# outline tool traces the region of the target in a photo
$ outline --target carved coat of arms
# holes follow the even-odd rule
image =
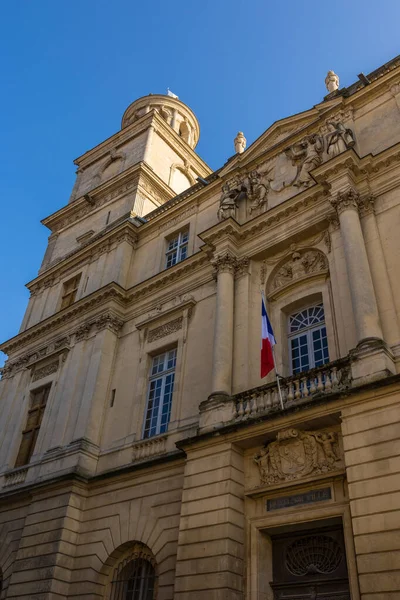
[[[305,477],[312,474],[320,474],[341,469],[342,463],[336,432],[328,430],[320,431],[303,431],[295,429],[288,429],[278,433],[276,440],[264,447],[254,456],[254,460],[258,466],[262,483],[272,484],[282,481],[289,481]]]

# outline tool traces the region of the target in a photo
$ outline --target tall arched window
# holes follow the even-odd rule
[[[327,337],[325,322],[324,308],[322,303],[308,307],[289,316],[289,347],[291,370],[292,374],[296,374],[323,365],[329,361],[329,357]]]
[[[149,550],[143,546],[137,545],[127,558],[121,561],[115,569],[111,585],[111,589],[110,600],[155,600],[156,596],[156,581],[155,562]]]

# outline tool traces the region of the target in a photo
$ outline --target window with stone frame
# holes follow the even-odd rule
[[[110,600],[154,600],[157,594],[157,586],[156,565],[155,560],[148,548],[137,543],[133,548],[131,554],[119,563],[114,571],[111,583]]]
[[[26,425],[22,433],[22,438],[15,465],[15,467],[19,467],[29,463],[35,447],[50,390],[50,385],[38,389],[31,392],[28,414]]]
[[[167,431],[170,418],[175,375],[177,349],[175,348],[157,355],[153,357],[150,370],[146,412],[143,434],[143,438],[148,438],[163,433]]]
[[[290,315],[288,321],[288,333],[291,374],[297,374],[315,367],[319,367],[329,362],[329,356],[327,334],[326,330],[324,308],[322,303],[305,308]]]
[[[188,254],[189,231],[187,228],[175,234],[166,240],[167,243],[166,248],[166,256],[165,267],[168,268],[187,258]]]
[[[70,306],[75,302],[81,277],[81,274],[79,274],[63,283],[63,287],[61,300],[60,309],[61,310]]]

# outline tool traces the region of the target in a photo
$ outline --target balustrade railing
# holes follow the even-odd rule
[[[21,468],[15,469],[5,474],[4,483],[4,487],[7,487],[19,484],[24,482],[28,471],[28,467],[24,467],[26,468]]]
[[[167,435],[164,435],[146,439],[134,443],[133,447],[133,451],[132,460],[136,462],[154,456],[164,453],[166,448]]]
[[[348,359],[340,359],[320,367],[286,378],[279,378],[283,407],[289,407],[305,400],[345,389],[350,386],[350,364]],[[258,416],[281,407],[280,396],[277,381],[236,395],[233,399],[233,420],[241,420]]]

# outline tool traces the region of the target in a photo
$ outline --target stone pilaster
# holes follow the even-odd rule
[[[338,214],[348,274],[358,343],[371,338],[382,339],[382,333],[375,294],[363,235],[358,211],[359,195],[353,188],[338,193],[331,201]]]
[[[175,583],[174,600],[243,600],[244,550],[244,524],[243,456],[240,450],[230,443],[224,443],[202,448],[185,448],[188,459],[186,463],[182,500]]]
[[[69,596],[69,585],[73,568],[73,563],[76,552],[82,509],[84,505],[86,492],[83,488],[68,483],[63,487],[59,487],[52,490],[45,489],[33,494],[27,515],[23,523],[21,538],[7,592],[7,597],[27,600],[34,597],[43,600],[66,600]]]
[[[365,382],[381,378],[395,372],[393,357],[384,343],[377,304],[366,247],[361,226],[359,211],[360,197],[358,192],[353,187],[338,192],[336,196],[330,200],[337,212],[339,220],[344,250],[357,337],[357,347],[353,355],[355,361],[352,368],[353,378],[356,385]]]
[[[234,302],[234,280],[237,263],[236,257],[228,251],[223,254],[216,257],[212,262],[216,272],[217,282],[217,295],[214,334],[214,354],[212,380],[212,396],[224,395],[228,397],[231,393],[232,379],[233,340]]]
[[[400,330],[395,305],[392,288],[390,282],[375,213],[373,196],[365,196],[359,200],[359,208],[363,233],[377,301],[383,333],[384,339],[389,346],[400,345]]]

